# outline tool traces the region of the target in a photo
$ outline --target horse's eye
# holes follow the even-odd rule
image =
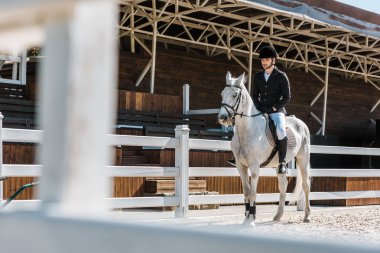
[[[237,93],[235,93],[234,92],[233,97],[235,97],[239,94]]]

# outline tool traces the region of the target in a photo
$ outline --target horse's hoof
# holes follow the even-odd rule
[[[273,221],[280,221],[283,215],[281,214],[282,215],[277,214],[273,219]]]
[[[249,218],[245,218],[242,224],[243,226],[250,227],[255,227],[254,219]]]
[[[308,223],[312,222],[310,221],[312,220],[308,217],[306,218],[305,219],[304,217],[303,222]]]

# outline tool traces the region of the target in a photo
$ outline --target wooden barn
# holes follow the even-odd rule
[[[248,76],[247,89],[252,89],[252,75],[261,69],[258,58],[259,49],[265,45],[273,45],[279,54],[278,67],[286,72],[291,84],[292,99],[287,108],[288,113],[295,115],[306,122],[312,134],[312,144],[319,145],[366,147],[380,147],[380,54],[380,15],[333,1],[301,0],[258,0],[138,0],[131,2],[121,0],[118,29],[120,41],[119,56],[117,120],[114,124],[116,134],[167,136],[174,136],[175,125],[189,124],[191,138],[215,139],[226,140],[232,136],[217,124],[215,114],[191,115],[188,110],[220,109],[220,94],[225,84],[226,71],[230,71],[235,77],[245,72]],[[3,127],[16,128],[39,129],[39,121],[37,114],[40,102],[36,92],[39,88],[38,73],[40,63],[44,61],[44,51],[37,46],[16,56],[0,55],[0,111],[4,116]],[[114,179],[114,196],[119,197],[148,196],[173,193],[174,189],[174,178],[119,177]],[[122,146],[115,148],[114,165],[143,165],[174,166],[174,151],[141,147]],[[342,173],[342,177],[326,178],[313,178],[312,191],[337,191],[380,190],[380,178],[348,178]],[[368,156],[324,155],[312,154],[312,168],[380,168],[380,160]],[[205,192],[224,194],[242,193],[240,179],[236,177],[195,177],[190,180],[190,192]],[[23,143],[3,143],[3,164],[37,164],[36,155],[39,146]],[[190,166],[229,166],[226,161],[232,157],[231,152],[198,151],[190,151]],[[19,187],[37,179],[13,177],[4,181],[4,198],[11,196]],[[370,204],[380,204],[380,198],[366,199],[315,201],[314,204],[353,205]],[[258,192],[278,192],[277,178],[260,178]],[[33,189],[29,189],[20,194],[19,199],[33,199]],[[189,87],[189,102],[184,97],[185,87]],[[288,191],[292,191],[294,184],[290,183]]]

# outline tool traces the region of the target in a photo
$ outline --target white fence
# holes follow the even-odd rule
[[[11,79],[7,78],[2,78],[0,75],[0,83],[26,85],[26,65],[27,59],[26,50],[23,51],[17,55],[11,55],[7,54],[7,55],[0,54],[0,71],[6,64],[10,63],[12,66],[12,75]]]
[[[176,138],[120,135],[108,135],[109,145],[118,146],[124,145],[133,146],[144,146],[175,149],[175,167],[135,166],[109,166],[106,168],[108,177],[175,177],[176,184],[175,197],[143,197],[109,198],[108,203],[111,208],[152,207],[165,206],[176,206],[176,217],[186,217],[188,205],[243,203],[243,194],[217,195],[189,195],[189,177],[234,176],[239,176],[236,168],[224,167],[189,167],[189,150],[215,150],[230,151],[230,141],[190,139],[188,126],[176,126]],[[311,177],[380,177],[380,170],[374,169],[311,169]],[[43,132],[38,130],[24,130],[3,128],[0,137],[0,142],[19,142],[38,143],[42,141]],[[309,195],[311,200],[368,198],[380,197],[380,191],[343,191],[339,192],[313,192]],[[380,156],[380,149],[368,148],[324,146],[312,146],[312,153],[326,154],[365,155]],[[15,177],[21,177],[30,176],[37,177],[41,175],[42,165],[23,165],[1,164],[0,171],[0,176]],[[278,192],[269,194],[258,194],[257,202],[277,202],[279,197]],[[36,205],[37,201],[13,201],[9,207],[16,206],[25,206]],[[275,169],[261,169],[260,175],[265,177],[276,176]],[[297,170],[289,170],[288,176],[297,176]]]

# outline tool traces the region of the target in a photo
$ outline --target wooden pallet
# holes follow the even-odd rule
[[[175,180],[173,179],[146,179],[145,184],[145,193],[154,193],[152,194],[161,193],[174,193],[175,191]],[[202,180],[190,179],[189,182],[189,191],[192,192],[205,192],[206,190],[206,180]]]

